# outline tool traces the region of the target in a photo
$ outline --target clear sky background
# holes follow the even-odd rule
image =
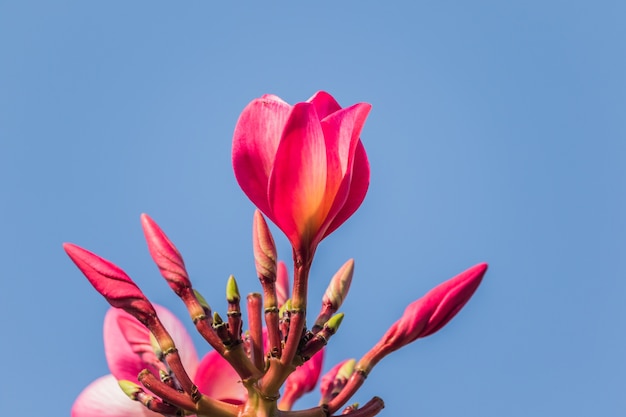
[[[105,1],[0,1],[0,241],[1,415],[26,417],[67,415],[76,395],[92,380],[108,372],[103,352],[101,323],[107,306],[62,251],[61,243],[70,240],[124,267],[151,299],[185,318],[187,313],[153,266],[140,231],[139,214],[146,211],[161,225],[183,253],[194,282],[216,311],[225,311],[224,288],[229,273],[237,277],[243,293],[258,291],[251,249],[252,205],[237,186],[231,167],[231,137],[238,115],[251,99],[272,92],[292,103],[305,100],[318,90],[329,90],[343,106],[363,101],[374,105],[362,135],[372,168],[371,188],[360,211],[321,245],[312,271],[310,321],[331,275],[350,257],[357,261],[352,290],[342,309],[347,316],[330,345],[325,370],[344,358],[364,355],[409,303],[435,285],[481,261],[491,264],[482,286],[461,313],[441,332],[419,341],[381,362],[353,400],[364,403],[377,394],[387,402],[381,416],[623,416],[626,411],[626,168],[626,3],[619,1],[492,1],[322,2],[262,2],[234,5],[218,2]],[[277,231],[280,258],[290,261],[288,243]],[[315,405],[317,394],[297,404],[297,408]],[[208,348],[194,335],[200,354]]]

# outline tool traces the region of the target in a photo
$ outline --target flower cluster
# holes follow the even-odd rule
[[[310,329],[306,322],[308,278],[317,246],[352,215],[362,203],[369,185],[369,163],[360,135],[371,106],[362,102],[343,109],[328,93],[318,92],[307,101],[291,106],[276,96],[266,95],[251,102],[242,112],[234,132],[232,155],[235,175],[242,189],[258,208],[253,217],[253,254],[262,292],[249,294],[246,299],[248,329],[244,333],[240,294],[235,278],[231,276],[226,283],[227,311],[223,317],[212,309],[193,287],[180,253],[158,225],[147,215],[142,215],[141,221],[150,254],[170,287],[185,304],[196,329],[213,349],[200,361],[190,338],[182,325],[167,309],[152,304],[127,274],[114,264],[74,244],[66,243],[63,248],[95,288],[112,306],[105,318],[104,331],[105,351],[111,374],[96,380],[81,393],[72,409],[72,417],[128,417],[132,416],[187,415],[222,417],[326,417],[339,413],[356,417],[374,416],[384,407],[383,401],[377,396],[362,406],[347,403],[377,363],[388,354],[416,340],[438,331],[464,306],[479,285],[488,266],[481,263],[441,284],[407,307],[403,315],[360,360],[346,359],[321,377],[319,406],[306,410],[292,411],[293,404],[304,394],[314,389],[320,379],[325,346],[341,324],[343,314],[338,312],[349,290],[354,270],[354,260],[347,261],[332,278],[322,300],[322,306]],[[278,261],[275,243],[263,214],[278,226],[293,247],[293,278],[289,278],[285,264]]]

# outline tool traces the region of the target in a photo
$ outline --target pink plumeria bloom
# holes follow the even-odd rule
[[[118,385],[118,380],[127,380],[138,384],[137,375],[145,368],[157,374],[162,364],[153,352],[148,329],[129,314],[119,309],[111,308],[106,314],[104,324],[104,341],[106,358],[111,374],[99,378],[93,382],[79,395],[72,408],[71,417],[120,417],[161,416],[151,411],[138,402],[130,400],[122,391]],[[176,342],[185,368],[204,393],[215,399],[236,403],[244,403],[247,394],[239,382],[238,376],[226,361],[213,350],[199,364],[197,354],[192,341],[181,322],[168,310],[159,306],[155,306],[157,314]]]
[[[353,214],[363,201],[369,184],[369,165],[365,151],[360,139],[360,134],[371,106],[363,102],[343,109],[330,94],[320,91],[307,101],[291,106],[276,96],[266,95],[251,102],[243,111],[235,128],[232,155],[235,174],[240,186],[253,203],[271,219],[286,235],[296,251],[312,254],[320,241],[343,223]]]

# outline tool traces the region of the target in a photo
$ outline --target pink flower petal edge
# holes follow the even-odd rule
[[[225,359],[215,351],[211,351],[203,358],[198,367],[197,373],[194,381],[202,393],[212,398],[234,404],[243,404],[247,398],[247,392],[243,385],[239,376]]]
[[[119,386],[116,378],[112,375],[107,375],[97,379],[87,386],[76,399],[71,410],[71,417],[160,417],[161,415],[149,410],[140,403],[129,399],[124,393]]]
[[[137,383],[137,374],[144,369],[155,369],[153,364],[144,362],[138,353],[139,349],[147,353],[143,357],[150,357],[151,347],[148,329],[129,314],[119,309],[111,308],[106,314],[104,324],[104,337],[105,353],[111,373],[118,379],[125,379]],[[198,357],[192,339],[181,322],[167,309],[155,304],[155,309],[159,318],[174,340],[184,366],[191,378],[195,375],[198,364]],[[131,334],[133,338],[129,340]]]

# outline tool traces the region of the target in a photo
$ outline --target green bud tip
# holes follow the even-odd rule
[[[325,324],[324,327],[326,327],[330,330],[334,332],[336,332],[341,324],[342,321],[344,317],[344,313],[338,313],[330,318]]]
[[[226,293],[226,297],[228,302],[232,303],[237,302],[240,300],[240,295],[238,287],[235,279],[233,275],[230,275],[227,282]]]
[[[339,370],[336,376],[337,379],[345,379],[345,380],[349,379],[352,374],[353,374],[355,366],[356,366],[356,360],[354,359],[350,359],[343,364]]]
[[[292,310],[291,309],[291,299],[287,299],[284,304],[280,307],[279,312],[279,317],[283,317],[286,311]]]
[[[119,380],[118,383],[123,392],[131,399],[134,400],[136,399],[138,392],[139,394],[142,390],[138,385],[130,381],[126,380]]]
[[[162,350],[158,342],[158,341],[152,332],[149,332],[150,343],[153,351],[158,358],[162,357]]]
[[[210,305],[209,305],[204,297],[195,289],[193,289],[195,295],[197,300],[203,308],[210,311],[211,309]]]
[[[223,324],[223,320],[220,315],[216,312],[214,312],[213,315],[213,323],[215,326]]]

